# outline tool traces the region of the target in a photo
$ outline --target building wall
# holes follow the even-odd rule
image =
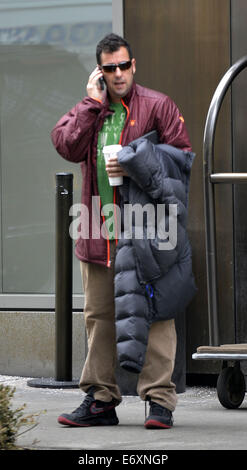
[[[246,53],[246,30],[245,26],[247,10],[246,2],[239,0],[219,0],[215,2],[211,0],[150,0],[124,0],[124,15],[125,35],[132,45],[137,62],[136,80],[142,84],[159,90],[171,96],[177,104],[184,116],[196,157],[192,170],[188,229],[193,251],[193,266],[199,293],[186,311],[186,332],[187,372],[196,373],[217,372],[220,365],[209,361],[192,361],[191,356],[199,345],[209,345],[207,298],[203,178],[203,144],[204,130],[208,109],[214,92],[220,80],[233,62]],[[245,195],[246,189],[243,185],[233,190],[231,186],[219,185],[215,188],[217,241],[217,250],[220,339],[221,344],[242,340],[246,341],[247,331],[245,310],[246,300],[246,236]],[[226,96],[220,112],[216,132],[214,171],[226,172],[238,169],[245,171],[244,133],[246,109],[245,90],[246,74],[243,74]]]
[[[13,373],[22,374],[24,369],[44,375],[52,374],[54,313],[47,310],[54,308],[55,262],[54,232],[55,228],[55,172],[70,171],[74,173],[74,202],[80,201],[81,180],[79,167],[69,164],[58,156],[50,141],[50,131],[58,119],[84,95],[88,76],[95,64],[95,45],[104,34],[112,30],[112,2],[79,0],[72,5],[64,0],[52,6],[48,0],[37,2],[0,0],[0,163],[1,169],[0,248],[0,323],[5,333],[0,373]],[[199,292],[186,313],[186,335],[187,373],[218,372],[218,364],[192,361],[191,355],[199,345],[208,344],[207,292],[205,255],[203,175],[203,134],[208,107],[218,82],[232,63],[246,53],[246,26],[247,6],[245,0],[154,0],[114,0],[115,31],[124,34],[131,44],[137,61],[136,80],[140,83],[168,94],[174,99],[184,116],[196,156],[191,181],[189,222],[188,228],[192,246],[194,271]],[[246,342],[247,332],[245,309],[247,295],[246,286],[246,245],[245,186],[234,188],[221,186],[216,188],[216,200],[220,313],[220,334],[222,343]],[[245,144],[244,137],[246,109],[245,71],[236,81],[224,101],[217,126],[215,153],[215,171],[245,171]],[[26,343],[24,332],[43,335],[49,319],[52,331],[47,356],[37,343],[32,355],[31,339]],[[74,303],[77,309],[84,307],[78,263],[75,258],[73,276]],[[23,352],[23,359],[18,361],[15,337]],[[76,363],[76,376],[81,367]],[[15,368],[13,357],[20,366]],[[78,355],[83,359],[78,345]],[[122,29],[122,5],[124,13]],[[31,321],[27,329],[27,317]]]

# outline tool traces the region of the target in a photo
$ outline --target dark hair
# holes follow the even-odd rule
[[[132,58],[132,52],[130,46],[127,41],[123,38],[113,33],[109,33],[111,34],[106,35],[98,44],[96,48],[96,56],[97,64],[101,65],[101,56],[102,52],[112,53],[115,52],[121,48],[119,47],[124,47],[128,50],[130,61]]]

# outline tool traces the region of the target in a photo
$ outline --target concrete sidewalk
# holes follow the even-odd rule
[[[57,416],[63,412],[69,412],[78,407],[85,395],[78,389],[54,389],[34,388],[27,385],[27,378],[0,376],[0,383],[17,388],[12,402],[14,409],[26,403],[25,415],[45,411],[37,419],[37,425],[31,429],[20,428],[22,433],[17,440],[17,445],[24,448],[46,450],[108,450],[206,450],[247,450],[247,403],[246,398],[239,409],[233,410],[227,410],[219,403],[215,389],[204,387],[188,387],[184,393],[178,395],[178,403],[174,415],[174,426],[169,430],[146,430],[143,425],[145,414],[145,404],[136,396],[125,396],[122,403],[116,408],[119,419],[119,425],[110,427],[70,428],[57,424]]]

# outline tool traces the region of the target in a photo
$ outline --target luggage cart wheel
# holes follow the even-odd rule
[[[241,404],[244,398],[245,394],[245,379],[240,367],[239,361],[232,367],[224,367],[221,372],[218,378],[217,383],[217,392],[218,398],[221,404],[226,408],[231,409],[238,408]]]

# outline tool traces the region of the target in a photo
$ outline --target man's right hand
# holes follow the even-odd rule
[[[104,100],[106,91],[100,88],[99,79],[101,77],[103,77],[103,72],[99,69],[98,65],[94,70],[89,77],[88,83],[87,86],[87,93],[89,97],[102,101]]]

